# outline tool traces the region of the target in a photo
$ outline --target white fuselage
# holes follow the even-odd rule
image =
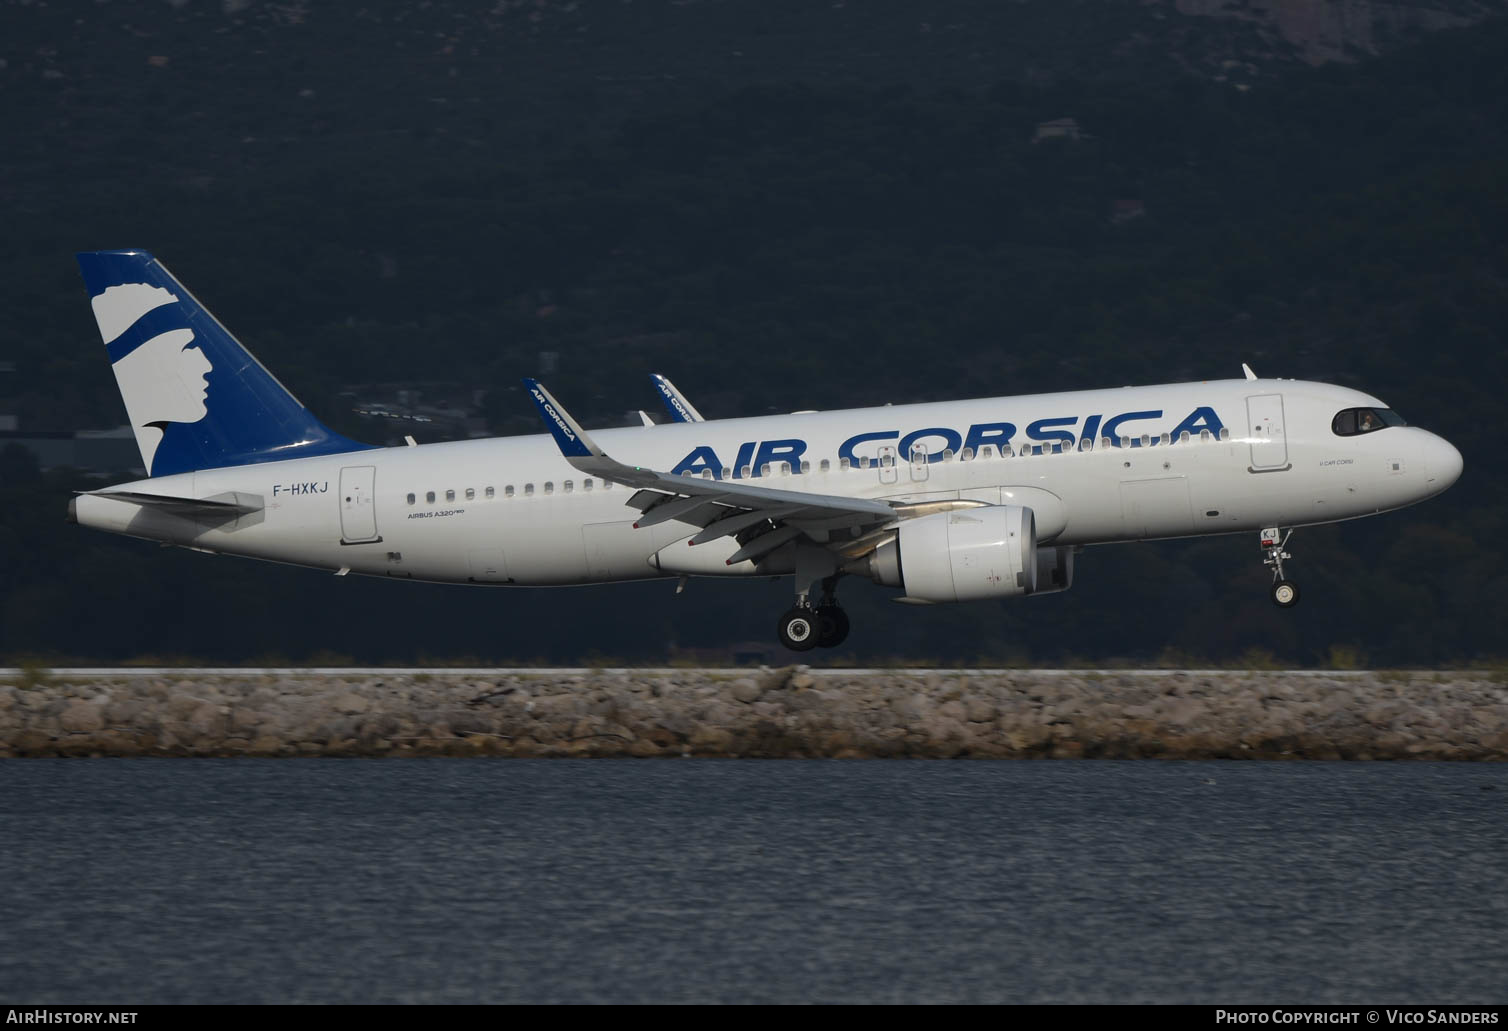
[[[1401,425],[1357,436],[1337,436],[1331,425],[1338,410],[1385,406],[1377,399],[1347,388],[1289,380],[1231,380],[820,412],[594,431],[602,449],[629,465],[840,497],[908,501],[961,499],[1031,507],[1041,543],[1078,545],[1247,531],[1345,520],[1410,505],[1446,489],[1461,472],[1461,456],[1448,442],[1422,429]],[[631,488],[584,476],[567,463],[549,434],[382,449],[281,462],[265,462],[148,479],[112,488],[195,500],[229,496],[256,501],[261,510],[210,525],[189,516],[92,493],[77,498],[74,514],[83,525],[213,551],[365,574],[459,583],[578,584],[685,574],[731,575],[782,572],[780,556],[729,568],[723,561],[737,545],[732,538],[695,548],[677,546],[699,528],[672,520],[636,531]]]

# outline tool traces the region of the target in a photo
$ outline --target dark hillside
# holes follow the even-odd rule
[[[1468,468],[1450,495],[1415,510],[1296,536],[1306,606],[1284,615],[1266,602],[1255,542],[1242,538],[1089,551],[1074,591],[1024,604],[907,612],[859,583],[844,588],[855,615],[854,654],[1053,659],[1179,653],[1230,660],[1256,647],[1304,663],[1359,654],[1383,663],[1461,662],[1502,654],[1504,467],[1490,435],[1505,379],[1504,327],[1508,325],[1508,20],[1391,41],[1385,57],[1309,68],[1315,52],[1256,22],[1179,13],[1191,5],[938,4],[937,25],[808,4],[664,4],[502,5],[494,16],[442,3],[338,15],[339,8],[110,2],[80,21],[68,6],[7,4],[0,42],[0,194],[9,245],[0,256],[0,403],[26,429],[108,428],[123,415],[71,258],[78,248],[150,247],[314,409],[352,435],[385,440],[415,429],[352,412],[363,384],[443,381],[482,392],[473,414],[495,433],[535,431],[517,379],[558,361],[549,384],[590,423],[607,424],[652,401],[644,373],[665,370],[712,416],[1236,375],[1243,360],[1265,373],[1358,385],[1458,444]],[[14,455],[0,466],[0,653],[43,651],[107,658],[166,651],[221,659],[330,650],[369,660],[464,654],[488,657],[664,656],[667,641],[708,648],[769,634],[784,588],[694,583],[694,604],[657,585],[522,594],[361,583],[138,546],[61,524],[68,474],[54,471],[41,486]],[[295,595],[312,610],[291,628],[278,601]],[[101,608],[121,615],[83,638],[77,627]],[[1227,69],[1223,52],[1264,57]]]

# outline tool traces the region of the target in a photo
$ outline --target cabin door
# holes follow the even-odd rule
[[[340,478],[340,491],[342,543],[349,544],[378,541],[374,495],[375,466],[342,467]]]
[[[1277,394],[1248,396],[1248,436],[1250,441],[1251,471],[1274,471],[1288,467],[1287,452],[1282,395]]]

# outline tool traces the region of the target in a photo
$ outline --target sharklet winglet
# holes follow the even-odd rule
[[[605,454],[591,439],[580,425],[538,381],[525,377],[524,383],[535,403],[547,428],[555,440],[562,453],[568,460],[575,459],[606,458]]]
[[[662,401],[673,420],[677,422],[704,422],[704,418],[685,396],[681,393],[667,377],[659,373],[651,373],[650,377],[661,397]]]

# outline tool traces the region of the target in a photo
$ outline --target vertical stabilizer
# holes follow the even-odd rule
[[[77,256],[98,325],[148,474],[158,476],[203,469],[356,451],[369,448],[327,429],[262,366],[155,258],[140,249],[81,253]]]

